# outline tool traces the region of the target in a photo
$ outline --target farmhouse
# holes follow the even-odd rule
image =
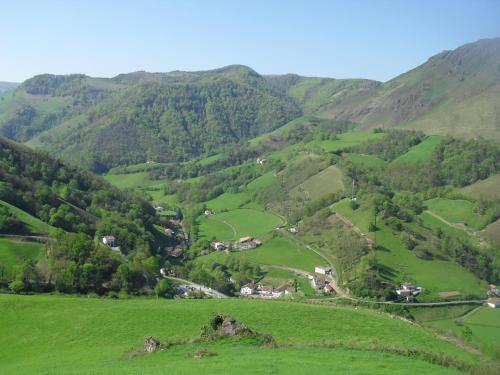
[[[275,298],[277,298],[281,297],[285,295],[289,295],[290,294],[289,289],[289,285],[285,284],[283,284],[277,288],[272,292],[272,296]]]
[[[424,289],[420,287],[416,287],[415,285],[407,283],[401,284],[401,288],[396,290],[396,293],[401,296],[406,298],[407,302],[413,300],[416,295],[420,294],[423,290]]]
[[[308,277],[311,281],[312,287],[319,291],[323,289],[328,282],[325,279],[324,275],[318,274],[311,274],[313,275],[308,275]]]
[[[226,245],[222,242],[218,241],[215,241],[211,243],[212,250],[213,249],[218,251],[222,251],[226,249]]]
[[[215,213],[211,210],[209,209],[205,209],[207,210],[204,210],[204,215],[207,216],[213,215]]]
[[[492,307],[493,308],[500,308],[500,298],[494,297],[496,298],[492,298],[488,299],[488,306]]]
[[[326,284],[323,289],[324,292],[328,294],[330,294],[334,293],[334,289],[330,284]]]
[[[249,236],[247,236],[240,238],[239,241],[240,244],[249,242],[253,240],[253,237]]]
[[[291,227],[290,229],[289,227],[289,232],[293,234],[295,234],[299,232],[299,229],[296,227]]]
[[[316,266],[314,272],[320,274],[324,275],[331,274],[332,270],[331,267],[328,267]]]
[[[258,294],[265,297],[272,297],[274,289],[271,285],[267,285],[259,284],[258,289]]]
[[[240,294],[243,295],[251,295],[255,293],[257,288],[256,284],[252,283],[249,283],[245,285],[240,289]]]
[[[175,249],[170,250],[168,255],[171,257],[176,258],[177,258],[181,257],[183,253],[183,249],[182,246],[178,245],[174,248]]]
[[[109,235],[102,237],[102,243],[110,247],[114,247],[115,245],[115,237],[110,235]]]

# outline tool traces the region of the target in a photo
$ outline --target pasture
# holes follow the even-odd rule
[[[475,229],[481,229],[486,223],[485,219],[473,212],[474,203],[466,200],[455,200],[444,198],[435,198],[425,201],[425,204],[430,211],[451,223],[458,224],[463,224],[467,227]]]
[[[373,220],[371,208],[363,205],[355,211],[350,208],[348,198],[332,205],[332,210],[337,211],[351,221],[364,233],[376,241],[377,248],[376,252],[378,261],[382,266],[382,273],[384,277],[395,282],[411,281],[426,289],[425,293],[419,297],[419,300],[430,300],[439,298],[439,292],[458,291],[461,297],[471,295],[484,298],[485,292],[485,285],[476,276],[453,261],[435,259],[431,260],[426,260],[419,258],[411,251],[405,247],[398,236],[394,234],[391,230],[379,221],[376,233],[368,232],[369,223]]]
[[[430,160],[435,149],[442,141],[445,137],[437,136],[429,136],[419,144],[413,147],[407,152],[392,161],[391,164],[409,164],[424,163]]]
[[[339,308],[278,301],[230,300],[182,300],[178,301],[145,299],[119,300],[50,296],[24,296],[0,295],[0,312],[2,319],[0,326],[0,372],[11,374],[136,374],[190,373],[201,374],[239,373],[286,374],[310,373],[311,369],[329,371],[336,369],[360,374],[373,373],[374,368],[379,373],[444,373],[455,374],[459,372],[413,358],[380,352],[376,348],[411,348],[426,353],[438,353],[473,364],[478,363],[477,357],[419,327],[383,314],[361,309]],[[227,340],[210,343],[184,344],[150,355],[131,355],[141,350],[145,336],[151,335],[162,340],[186,340],[198,337],[201,328],[214,312],[227,313],[260,332],[270,333],[279,342],[288,345],[277,349],[256,346],[247,340]],[[192,353],[201,347],[206,348],[217,355],[193,360]],[[343,347],[353,346],[357,349],[332,349],[318,344],[326,341],[341,343]]]
[[[9,277],[15,274],[16,268],[22,264],[26,260],[38,260],[43,257],[45,246],[43,243],[28,241],[18,239],[4,238],[0,237],[0,274],[2,274]]]
[[[26,226],[31,233],[38,234],[46,234],[50,232],[54,228],[48,224],[35,217],[28,213],[6,202],[0,200],[0,205],[5,207],[11,212],[15,214]]]
[[[328,194],[344,190],[345,188],[342,178],[342,172],[337,166],[332,165],[309,178],[291,190],[290,194],[292,197],[303,196],[308,200],[313,200],[318,199]]]
[[[214,237],[220,240],[236,240],[245,236],[260,237],[272,231],[274,227],[284,223],[280,217],[268,212],[242,208],[227,212],[223,212],[199,219],[199,226],[200,232],[204,238],[210,238]]]
[[[306,145],[313,150],[317,150],[320,149],[327,152],[335,152],[346,149],[350,147],[358,145],[366,141],[373,140],[381,139],[385,137],[385,133],[352,132],[338,134],[336,140],[318,140],[312,141]]]
[[[482,195],[487,198],[491,199],[496,198],[500,198],[500,174],[496,174],[491,176],[484,180],[480,180],[473,184],[460,189],[460,192],[471,197],[478,198]]]
[[[456,335],[461,338],[464,325],[472,330],[471,342],[477,346],[485,352],[494,356],[500,356],[500,309],[494,309],[484,306],[461,317],[457,317],[431,321],[427,324],[438,328],[445,332],[450,332]],[[457,324],[456,321],[462,322]]]
[[[249,195],[245,192],[241,192],[239,193],[224,193],[213,199],[209,201],[205,202],[206,207],[214,211],[231,210],[237,209],[249,201],[250,201]]]
[[[371,168],[382,169],[388,164],[384,160],[372,155],[360,154],[352,153],[348,153],[343,155],[348,160],[357,165],[364,166],[362,167]]]

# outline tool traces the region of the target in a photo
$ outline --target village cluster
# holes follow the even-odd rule
[[[251,282],[240,288],[240,295],[245,297],[260,298],[267,298],[271,299],[278,298],[290,295],[291,291],[291,285],[285,284],[275,288],[273,286],[260,283]],[[334,288],[330,285],[331,275],[331,267],[316,266],[314,272],[314,273],[308,275],[308,279],[309,279],[313,288],[319,293],[331,294],[334,293]]]

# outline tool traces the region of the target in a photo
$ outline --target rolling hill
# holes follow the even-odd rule
[[[235,65],[209,71],[156,73],[140,72],[119,75],[113,78],[94,78],[79,74],[64,76],[45,74],[31,78],[15,89],[3,94],[0,104],[0,133],[10,138],[43,149],[98,172],[104,172],[114,167],[145,162],[149,160],[160,162],[182,161],[223,151],[225,145],[234,145],[287,125],[287,130],[305,122],[289,123],[303,115],[327,118],[338,124],[347,124],[360,130],[395,127],[421,130],[429,134],[474,138],[479,136],[500,139],[500,115],[497,102],[500,92],[500,72],[498,66],[500,55],[500,38],[480,40],[436,55],[420,66],[385,83],[363,79],[338,79],[315,77],[302,77],[294,74],[263,76],[245,66]]]

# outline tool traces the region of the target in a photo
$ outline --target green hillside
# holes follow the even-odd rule
[[[440,353],[441,363],[458,366],[478,366],[479,358],[439,338],[415,325],[369,311],[308,305],[293,303],[237,300],[217,301],[173,301],[139,300],[117,301],[61,297],[27,297],[1,296],[0,308],[4,324],[0,325],[0,371],[12,374],[48,374],[89,373],[100,374],[140,372],[144,374],[168,373],[218,373],[238,369],[238,373],[269,373],[292,374],[301,369],[330,370],[335,369],[362,374],[377,368],[377,373],[413,373],[417,371],[424,373],[462,373],[458,370],[430,363],[426,353]],[[260,347],[247,340],[190,343],[186,341],[198,337],[201,328],[215,311],[229,314],[257,331],[271,334],[279,344],[278,348]],[[149,334],[162,340],[179,341],[179,345],[152,355],[139,355],[144,339]],[[215,356],[195,360],[191,353],[204,347]],[[272,358],[272,364],[259,365],[263,358]],[[409,348],[416,353],[407,357],[403,353]],[[22,341],[14,338],[24,337]]]

